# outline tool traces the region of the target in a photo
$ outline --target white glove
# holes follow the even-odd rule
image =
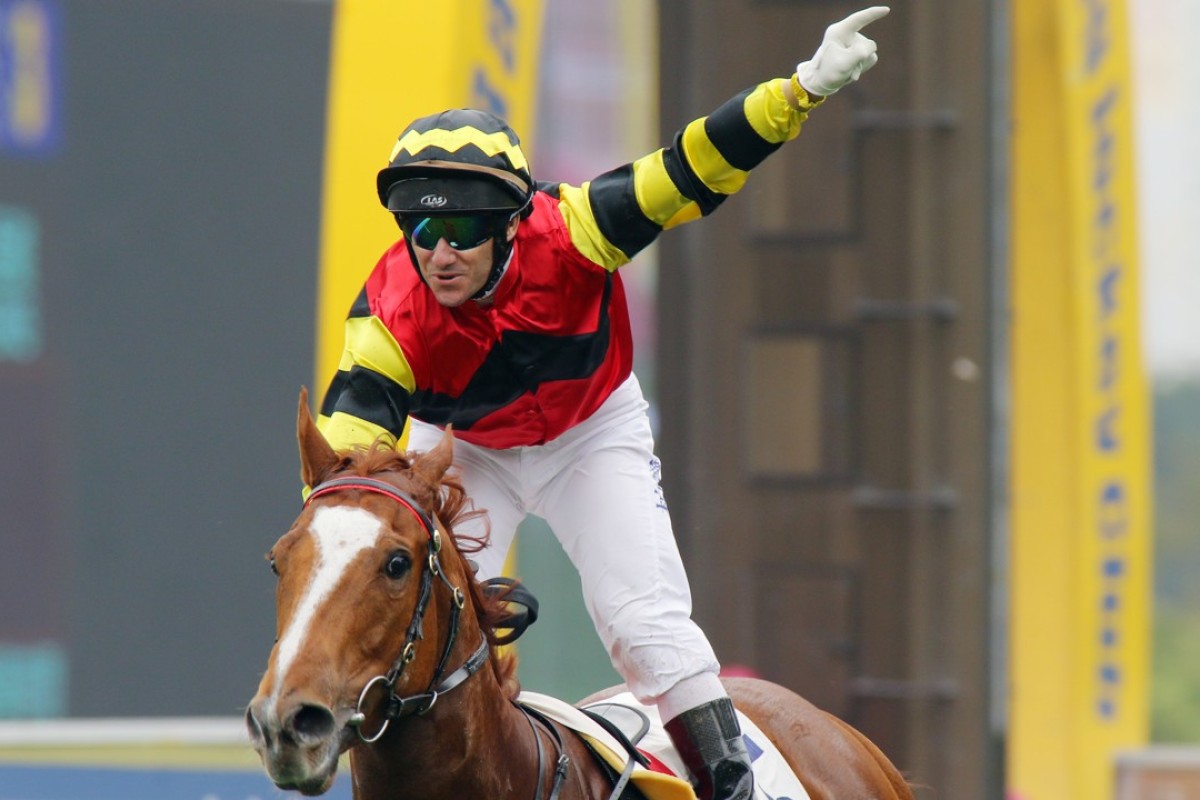
[[[822,43],[811,60],[800,63],[796,69],[796,75],[801,85],[809,94],[821,96],[831,95],[847,84],[856,80],[877,62],[876,43],[859,32],[863,27],[887,15],[891,8],[884,6],[876,6],[859,11],[828,27]]]

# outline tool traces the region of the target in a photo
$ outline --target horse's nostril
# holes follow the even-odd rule
[[[265,730],[256,717],[254,711],[253,706],[247,708],[245,716],[245,721],[251,742],[255,744],[265,745],[269,745],[269,740]]]
[[[336,723],[332,712],[323,706],[305,704],[298,709],[291,719],[291,730],[299,741],[323,741],[334,733]]]

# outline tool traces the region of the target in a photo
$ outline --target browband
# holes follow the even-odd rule
[[[316,497],[341,491],[357,489],[387,496],[405,506],[414,514],[430,536],[434,537],[436,529],[432,519],[413,498],[389,483],[379,480],[366,477],[351,476],[332,479],[316,486],[310,493],[304,503],[306,508]]]

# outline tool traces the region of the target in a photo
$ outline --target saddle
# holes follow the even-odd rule
[[[686,768],[663,727],[656,708],[639,703],[631,693],[624,692],[602,701],[580,708],[546,695],[523,691],[516,701],[575,731],[589,746],[601,761],[618,774],[629,773],[628,783],[648,800],[696,800]],[[775,746],[751,720],[739,711],[738,715],[755,775],[755,797],[761,800],[809,800],[809,795]]]
[[[655,800],[696,800],[687,769],[665,730],[656,708],[641,704],[628,691],[580,708],[547,695],[523,691],[515,702],[535,714],[559,723],[576,732],[609,771],[614,783],[613,800]],[[775,746],[750,719],[739,711],[738,716],[755,778],[755,797],[759,800],[809,800],[809,795]],[[484,581],[484,592],[507,603],[508,615],[500,626],[511,632],[497,639],[500,644],[512,643],[538,618],[538,602],[535,596],[517,580],[501,577]]]
[[[647,800],[695,800],[695,795],[689,782],[675,773],[650,769],[652,761],[638,749],[632,735],[642,742],[649,731],[648,719],[643,732],[641,722],[631,706],[628,715],[610,708],[611,700],[597,705],[607,707],[600,712],[589,713],[556,698],[534,692],[522,691],[516,702],[574,731],[588,745],[600,762],[618,775],[617,781],[624,779]],[[620,797],[629,797],[626,793],[614,793]],[[623,725],[637,730],[626,731]]]

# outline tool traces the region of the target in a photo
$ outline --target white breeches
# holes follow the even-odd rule
[[[720,667],[707,638],[691,618],[690,590],[659,483],[660,471],[640,384],[632,375],[591,417],[548,444],[493,451],[456,439],[454,461],[474,506],[488,511],[488,517],[460,525],[458,532],[477,536],[490,519],[491,546],[476,556],[481,580],[499,575],[518,526],[529,512],[545,519],[580,575],[585,605],[618,673],[641,702],[652,703],[681,681],[708,672],[714,677]],[[412,419],[409,448],[427,451],[439,441],[443,433],[435,427]]]

